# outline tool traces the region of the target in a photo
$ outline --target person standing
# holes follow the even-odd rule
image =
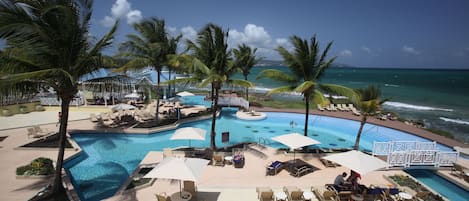
[[[56,123],[56,127],[61,124],[61,120],[62,114],[61,112],[58,112],[58,122]]]

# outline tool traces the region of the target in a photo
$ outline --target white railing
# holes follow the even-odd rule
[[[244,108],[247,109],[249,108],[249,102],[244,99],[245,98],[237,97],[227,97],[221,96],[220,98],[219,96],[218,103],[219,105],[234,106],[239,106]]]
[[[41,97],[40,100],[40,104],[46,106],[54,106],[61,105],[61,100],[54,97],[55,98],[45,97]],[[83,105],[84,103],[84,99],[80,98],[74,98],[70,103],[70,105],[78,106],[79,105]]]
[[[373,155],[383,156],[387,156],[387,161],[390,167],[399,167],[422,166],[433,166],[437,167],[444,166],[453,166],[457,160],[459,156],[459,152],[444,152],[437,149],[436,142],[429,142],[407,141],[396,141],[392,142],[374,142],[373,147]]]

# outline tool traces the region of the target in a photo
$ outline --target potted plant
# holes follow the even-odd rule
[[[20,113],[24,114],[29,112],[26,106],[22,105],[18,107],[20,108],[19,109]]]
[[[11,116],[12,114],[10,110],[5,108],[2,110],[2,116]]]

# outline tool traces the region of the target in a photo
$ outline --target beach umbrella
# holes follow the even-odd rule
[[[194,94],[186,91],[183,91],[178,93],[175,95],[183,97],[184,96],[194,96]]]
[[[351,151],[335,154],[333,154],[323,157],[322,158],[339,164],[352,170],[362,175],[372,171],[387,167],[390,165],[384,161],[380,159],[356,150],[351,150]]]
[[[192,181],[196,182],[200,177],[204,169],[210,161],[208,160],[196,158],[182,158],[168,157],[164,159],[142,178],[151,178],[170,179],[174,179],[179,180],[180,188],[180,194],[182,197],[181,181]]]
[[[294,150],[294,161],[295,159],[295,149],[299,148],[316,144],[320,144],[320,142],[315,140],[311,138],[298,133],[289,133],[291,134],[286,134],[278,136],[271,138],[273,140],[281,143],[289,147],[289,148]]]
[[[111,109],[113,112],[121,110],[131,110],[136,109],[136,107],[132,105],[126,104],[120,103],[122,104],[118,104],[112,107]]]
[[[170,140],[189,140],[189,148],[191,145],[191,140],[205,140],[206,130],[194,127],[183,127],[185,128],[176,129],[175,133],[171,136]]]

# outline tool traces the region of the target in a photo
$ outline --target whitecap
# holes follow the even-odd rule
[[[384,84],[384,86],[389,87],[399,87],[399,85],[393,84]]]
[[[419,110],[432,111],[430,110],[439,111],[443,111],[450,112],[454,111],[453,109],[441,108],[426,106],[418,105],[414,105],[405,103],[388,101],[389,102],[385,102],[384,105],[392,107],[401,108],[405,108],[410,109]]]
[[[467,121],[460,120],[458,119],[454,119],[443,117],[439,117],[440,119],[444,121],[449,122],[460,124],[462,124],[469,125],[469,122]]]

